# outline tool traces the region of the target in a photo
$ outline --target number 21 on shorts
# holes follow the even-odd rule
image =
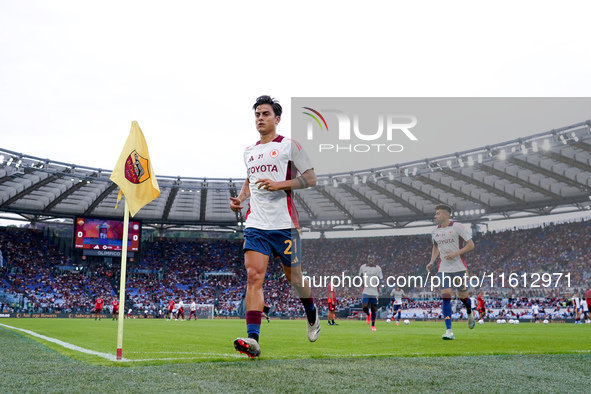
[[[291,240],[286,240],[283,242],[287,245],[284,251],[284,254],[289,255],[293,254],[292,253],[292,246],[294,254],[297,254],[297,239],[293,239]]]

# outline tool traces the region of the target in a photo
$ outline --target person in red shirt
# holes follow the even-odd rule
[[[169,321],[171,319],[174,312],[175,302],[173,299],[170,299],[168,303],[168,317],[167,321]]]
[[[119,304],[119,302],[117,298],[116,298],[112,301],[111,306],[112,304],[112,320],[118,320]]]
[[[590,289],[586,291],[584,295],[585,296],[585,300],[588,307],[588,311],[590,311],[591,311],[591,289]],[[589,313],[590,312],[588,312],[586,318],[590,318]]]
[[[94,311],[95,315],[95,320],[97,320],[97,318],[100,322],[100,314],[102,311],[102,310],[104,303],[103,299],[100,296],[96,299]]]
[[[336,303],[337,301],[336,296],[336,292],[332,283],[329,283],[327,287],[327,293],[328,311],[328,315],[327,317],[328,321],[328,325],[339,325],[334,321],[335,317]]]
[[[485,302],[483,297],[483,293],[481,290],[477,296],[477,310],[479,315],[479,319],[484,319],[486,316],[486,309]]]

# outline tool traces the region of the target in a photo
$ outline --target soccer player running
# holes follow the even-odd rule
[[[581,300],[582,312],[582,322],[583,320],[586,324],[588,322],[589,312],[588,303],[588,299],[584,298]]]
[[[371,255],[368,255],[366,264],[364,264],[360,267],[359,274],[363,281],[362,302],[362,307],[367,316],[366,323],[369,324],[371,319],[371,330],[376,331],[375,323],[376,317],[376,313],[378,302],[380,280],[383,279],[381,267],[375,263],[375,256]]]
[[[247,177],[237,197],[230,197],[230,209],[235,212],[240,212],[243,208],[242,204],[249,198],[249,207],[246,217],[244,235],[244,248],[245,268],[247,273],[246,310],[247,338],[238,338],[233,342],[236,349],[252,358],[260,355],[259,337],[264,301],[263,284],[270,255],[280,257],[286,278],[297,293],[303,305],[307,318],[307,334],[310,342],[316,341],[320,332],[320,327],[317,309],[314,304],[309,283],[304,283],[301,268],[301,250],[298,221],[292,191],[315,186],[317,181],[311,162],[301,146],[296,142],[277,134],[277,127],[281,120],[282,108],[279,102],[269,96],[260,96],[254,103],[255,125],[261,139],[244,150],[244,159],[247,169]],[[296,178],[296,172],[301,173]]]
[[[480,316],[478,313],[477,301],[472,292],[470,292],[469,295],[469,299],[472,312],[474,316],[475,321],[479,320],[479,316]]]
[[[96,321],[98,317],[99,322],[100,320],[100,314],[101,314],[104,303],[104,302],[101,296],[98,296],[95,303],[94,314],[95,312],[95,321]]]
[[[335,321],[335,313],[337,300],[336,295],[336,291],[332,283],[332,282],[328,284],[327,289],[328,317],[327,315],[328,325],[338,325]]]
[[[538,318],[539,314],[539,307],[536,301],[535,303],[532,305],[532,319],[530,322],[540,323],[539,322]]]
[[[391,295],[393,306],[393,310],[392,319],[394,319],[394,315],[396,315],[396,325],[399,325],[399,321],[401,317],[402,307],[403,306],[402,301],[403,296],[404,298],[405,292],[398,286],[396,286],[392,291],[390,295]]]
[[[453,209],[445,204],[440,204],[435,207],[435,219],[437,226],[432,232],[432,239],[433,243],[431,260],[425,268],[430,272],[438,256],[439,257],[438,272],[442,301],[442,311],[446,327],[446,333],[441,337],[445,340],[451,340],[455,339],[452,329],[452,323],[451,319],[452,311],[451,299],[455,288],[458,292],[458,296],[466,308],[469,328],[473,329],[475,324],[470,301],[468,297],[467,274],[467,265],[461,255],[474,249],[474,245],[468,228],[459,223],[449,220]]]
[[[585,302],[587,306],[587,317],[589,320],[589,311],[591,308],[591,288],[584,293]]]
[[[572,302],[575,319],[575,324],[582,324],[581,319],[581,315],[582,309],[581,300],[579,296],[579,293],[577,291],[572,298]]]
[[[484,295],[482,291],[480,291],[477,296],[477,310],[479,315],[479,319],[484,319],[486,316],[486,307],[484,297]]]
[[[194,320],[197,320],[196,308],[196,304],[194,299],[193,299],[190,305],[190,314],[188,320],[189,321],[190,321],[192,316],[194,316]]]
[[[267,321],[269,324],[270,320],[269,316],[270,310],[270,308],[266,303],[263,308],[262,315]]]
[[[119,306],[119,302],[117,298],[115,298],[112,302],[111,304],[112,308],[112,320],[118,320]]]
[[[181,297],[180,299],[179,297],[179,302],[177,306],[178,306],[177,312],[175,320],[176,322],[180,317],[182,322],[183,320],[184,322],[184,308],[183,310],[184,304]]]
[[[172,318],[174,311],[175,307],[175,303],[174,299],[171,298],[168,303],[168,317],[167,321],[170,321]]]

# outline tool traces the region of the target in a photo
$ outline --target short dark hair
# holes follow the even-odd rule
[[[251,109],[256,110],[260,105],[267,104],[271,105],[273,109],[275,116],[281,116],[282,114],[282,108],[278,100],[267,95],[264,95],[257,98],[255,103]]]
[[[449,205],[445,204],[439,204],[435,206],[435,210],[444,210],[448,212],[451,216],[452,210],[452,209]]]

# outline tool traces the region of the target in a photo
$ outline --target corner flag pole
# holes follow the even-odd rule
[[[142,132],[137,122],[133,120],[129,136],[110,178],[120,188],[115,209],[122,196],[125,195],[124,219],[122,247],[119,298],[120,306],[118,319],[117,360],[122,360],[122,351],[123,329],[125,310],[125,291],[129,214],[135,216],[140,209],[160,196],[160,191],[151,162],[146,141]]]
[[[125,292],[126,272],[127,250],[128,231],[129,223],[129,210],[127,198],[125,198],[123,234],[122,247],[120,281],[119,294],[119,302],[120,306],[119,308],[118,323],[117,346],[116,358],[118,361],[122,360],[122,349],[125,308]]]

